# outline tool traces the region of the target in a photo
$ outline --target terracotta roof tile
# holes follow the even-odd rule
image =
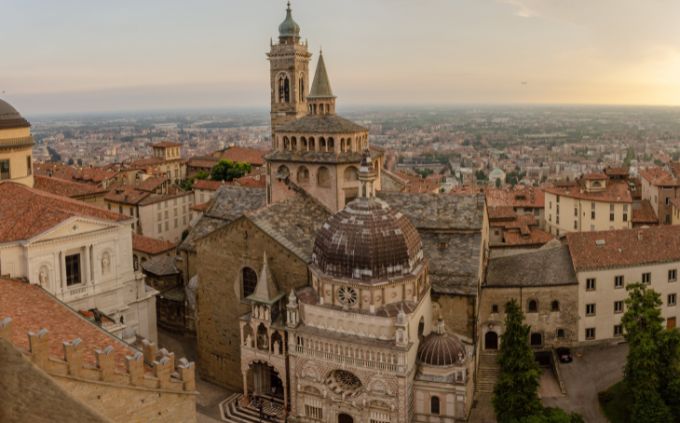
[[[642,224],[657,224],[658,220],[653,208],[649,200],[643,200],[638,203],[634,204],[631,218],[633,223]]]
[[[605,188],[601,191],[588,191],[579,184],[567,186],[557,186],[543,189],[545,192],[557,195],[591,201],[611,202],[620,203],[632,203],[632,196],[628,185],[625,181],[613,180],[608,180]]]
[[[663,169],[659,167],[651,167],[640,171],[641,178],[645,179],[651,184],[657,186],[675,186],[680,185],[680,181],[676,178],[670,173]]]
[[[248,163],[254,166],[261,166],[265,164],[265,159],[264,157],[267,151],[253,148],[235,146],[213,153],[213,156],[219,160],[228,160],[236,162],[243,162]]]
[[[169,241],[157,239],[136,234],[133,234],[132,242],[133,250],[142,252],[151,255],[155,255],[163,253],[172,250],[176,247],[175,243]]]
[[[29,239],[72,217],[78,216],[117,222],[128,220],[126,216],[99,208],[80,201],[74,200],[11,182],[0,182],[0,232],[0,242],[9,242]]]
[[[102,194],[106,192],[106,190],[99,188],[95,185],[76,182],[72,180],[63,179],[58,177],[49,177],[35,174],[34,177],[34,188],[40,190],[65,197],[76,198],[89,196],[98,194]]]
[[[592,232],[568,233],[567,240],[576,271],[621,267],[675,261],[680,261],[680,226],[665,225],[645,228]]]
[[[510,206],[514,208],[544,208],[544,193],[542,189],[531,187],[522,187],[513,189],[490,188],[486,190],[485,195],[488,206]]]
[[[223,181],[207,180],[196,180],[193,185],[193,189],[198,190],[204,190],[215,191],[225,184]]]
[[[137,351],[117,338],[91,323],[38,286],[14,280],[0,280],[0,318],[8,317],[12,319],[12,330],[11,341],[15,346],[24,351],[29,351],[28,331],[36,332],[43,328],[48,330],[50,355],[63,360],[63,342],[80,338],[82,342],[83,352],[82,358],[84,363],[96,366],[95,350],[111,346],[114,350],[116,365],[120,368],[125,368],[125,357]]]
[[[160,148],[177,147],[181,147],[181,144],[176,142],[165,141],[161,141],[163,142],[160,142],[153,144],[152,145],[153,148]]]

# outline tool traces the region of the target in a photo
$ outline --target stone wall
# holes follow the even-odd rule
[[[199,285],[197,299],[197,333],[199,370],[203,378],[237,390],[242,387],[242,375],[240,367],[240,345],[239,318],[250,311],[250,306],[243,298],[241,286],[242,268],[249,267],[259,275],[262,266],[263,252],[267,252],[270,270],[279,289],[287,293],[294,287],[300,287],[308,284],[308,275],[307,264],[254,225],[246,218],[240,218],[231,224],[214,232],[197,243],[196,267],[199,277]]]
[[[512,299],[516,299],[525,315],[525,323],[531,326],[531,333],[540,333],[542,337],[542,343],[541,348],[549,348],[564,345],[574,344],[577,340],[578,310],[578,284],[566,285],[534,287],[494,288],[484,287],[481,294],[479,316],[479,344],[481,349],[485,349],[485,336],[487,332],[494,331],[499,337],[500,346],[500,336],[504,333],[505,304]],[[528,312],[528,304],[532,299],[538,302],[538,312]],[[559,311],[553,311],[551,306],[553,301],[559,301]],[[564,331],[564,337],[557,337],[558,328]],[[494,313],[494,304],[498,311]]]
[[[475,310],[476,296],[450,295],[439,295],[432,292],[433,308],[432,316],[434,320],[441,316],[444,321],[446,326],[449,331],[472,339],[474,335],[475,317],[476,315]]]

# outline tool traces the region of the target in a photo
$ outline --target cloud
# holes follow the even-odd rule
[[[529,6],[525,1],[521,0],[499,0],[503,3],[510,5],[514,8],[514,15],[525,18],[530,18],[539,17],[538,12]]]

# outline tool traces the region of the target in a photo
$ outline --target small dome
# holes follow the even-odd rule
[[[436,366],[450,366],[464,362],[466,355],[465,348],[461,341],[456,337],[447,334],[443,326],[443,322],[440,320],[435,330],[422,341],[418,349],[417,357],[419,362],[427,365]]]
[[[293,20],[292,15],[292,11],[290,5],[289,1],[286,11],[286,17],[284,21],[279,25],[279,37],[299,37],[300,31],[300,26]]]
[[[11,129],[18,128],[31,127],[28,121],[22,117],[16,109],[8,103],[0,99],[0,129]]]
[[[369,198],[361,197],[351,202],[342,210],[330,217],[318,231],[313,250],[312,261],[322,271],[330,276],[365,280],[371,279],[402,276],[412,272],[423,259],[422,242],[417,230],[404,215],[391,209],[387,203],[374,197]]]

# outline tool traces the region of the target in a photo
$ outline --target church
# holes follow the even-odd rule
[[[220,189],[203,219],[213,219],[220,213],[225,215],[218,225],[199,221],[194,228],[211,228],[188,236],[195,245],[198,281],[196,315],[199,368],[203,378],[244,392],[225,406],[225,414],[236,418],[258,410],[281,421],[350,423],[427,422],[453,422],[466,420],[473,402],[477,300],[487,244],[484,234],[484,198],[479,195],[414,194],[382,191],[382,150],[370,145],[367,129],[338,115],[325,60],[320,51],[313,80],[309,85],[309,64],[312,56],[288,5],[277,43],[272,42],[268,57],[270,64],[272,150],[266,157],[267,187],[262,201],[239,201],[244,195],[232,186]]]

